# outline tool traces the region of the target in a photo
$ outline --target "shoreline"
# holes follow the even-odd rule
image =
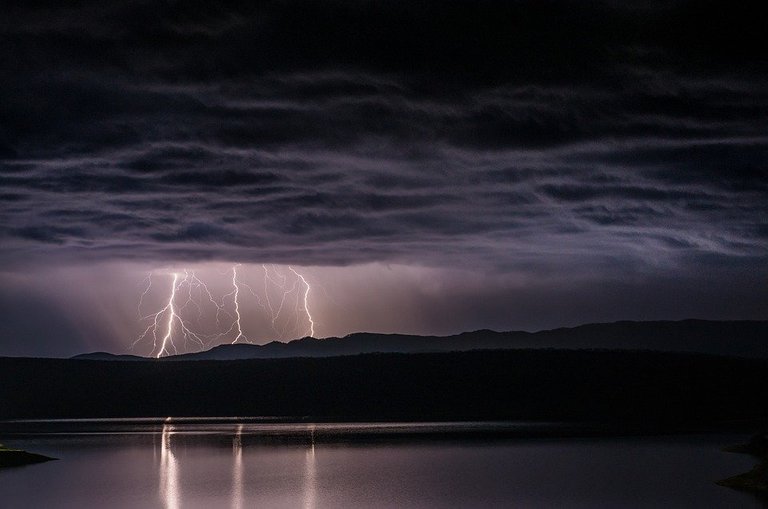
[[[729,447],[725,449],[728,452],[743,454],[747,454],[756,458],[758,462],[750,471],[717,481],[718,485],[740,491],[751,493],[768,502],[768,433],[758,433],[752,437],[749,443]]]
[[[640,425],[633,423],[504,421],[458,421],[416,422],[412,421],[376,422],[301,420],[288,421],[277,418],[231,417],[227,418],[196,418],[168,417],[164,419],[125,419],[0,421],[0,438],[10,440],[33,436],[59,435],[116,434],[158,434],[170,429],[178,433],[193,434],[202,432],[214,436],[228,436],[237,432],[255,442],[305,443],[309,438],[318,443],[385,441],[495,440],[546,439],[585,439],[691,435],[702,434],[732,434],[751,435],[755,427],[742,422],[706,426],[664,425]]]

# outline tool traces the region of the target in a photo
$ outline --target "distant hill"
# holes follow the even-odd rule
[[[465,351],[491,349],[578,349],[649,350],[667,352],[688,352],[759,358],[768,358],[768,321],[724,321],[684,320],[680,321],[624,321],[611,323],[591,324],[570,328],[562,328],[531,333],[522,331],[500,332],[481,330],[446,337],[393,334],[357,333],[340,338],[303,338],[284,343],[275,341],[262,345],[243,344],[221,345],[206,351],[166,357],[164,360],[214,360],[269,359],[301,357],[329,357],[367,353],[415,353]],[[101,352],[76,356],[77,359],[103,360],[138,360],[136,356],[115,356]]]
[[[93,360],[116,361],[136,361],[147,360],[147,358],[135,355],[130,355],[124,354],[118,355],[105,352],[93,352],[91,353],[75,355],[72,359]]]

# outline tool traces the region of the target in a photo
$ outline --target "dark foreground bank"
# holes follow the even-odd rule
[[[127,363],[56,359],[0,358],[0,419],[198,416],[236,415],[277,416],[314,420],[423,421],[480,420],[604,421],[631,422],[660,426],[715,423],[732,420],[759,420],[768,418],[768,360],[730,358],[706,355],[615,351],[509,350],[418,354],[372,354],[344,357],[259,360],[166,362],[140,361]]]
[[[56,459],[46,456],[27,452],[22,450],[10,449],[0,444],[0,468],[9,467],[13,467],[45,462]]]
[[[768,507],[768,433],[758,433],[752,437],[749,443],[737,446],[729,447],[728,451],[737,453],[748,454],[757,458],[759,462],[749,471],[718,481],[719,485],[751,493],[758,497]]]

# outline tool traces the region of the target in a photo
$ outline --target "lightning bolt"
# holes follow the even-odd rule
[[[243,331],[242,324],[242,316],[240,310],[240,297],[241,289],[247,289],[256,299],[256,303],[260,308],[267,310],[257,292],[249,285],[238,278],[237,267],[241,266],[238,264],[232,267],[232,275],[231,282],[233,290],[222,297],[222,308],[224,302],[228,297],[232,297],[234,308],[233,322],[229,329],[219,336],[225,336],[235,331],[237,332],[230,344],[235,344],[241,339],[246,342],[252,343]]]
[[[205,283],[196,276],[194,271],[189,271],[184,268],[184,277],[179,284],[179,289],[186,285],[187,290],[186,293],[187,298],[178,309],[178,313],[181,313],[191,305],[197,310],[197,324],[202,319],[203,311],[200,301],[204,292],[207,295],[208,299],[217,309],[216,314],[217,324],[220,324],[220,316],[221,312],[229,314],[213,297]],[[215,335],[212,337],[221,337]]]
[[[285,323],[278,332],[277,328],[277,323],[283,310],[287,296],[296,289],[297,284],[295,281],[292,287],[288,288],[286,284],[286,276],[282,274],[273,266],[271,267],[275,277],[270,276],[267,270],[266,266],[262,265],[265,271],[265,295],[269,304],[271,319],[271,324],[272,330],[282,338],[286,335],[288,323]],[[282,292],[280,296],[280,300],[276,312],[269,299],[269,285],[266,283],[269,282]],[[279,283],[276,278],[280,279]]]
[[[237,334],[235,338],[232,342],[233,345],[242,337],[247,343],[248,339],[242,332],[241,320],[241,316],[239,306],[239,288],[237,278],[237,269],[238,265],[235,265],[232,269],[232,282],[234,289],[233,291],[234,295],[233,299],[234,301],[235,318],[235,322],[237,329]]]
[[[149,292],[151,288],[152,284],[152,272],[149,272],[144,281],[148,282],[140,297],[137,308],[139,317],[143,316],[142,315],[141,311],[142,303],[144,298]]]
[[[249,293],[256,299],[256,304],[266,312],[273,332],[280,338],[303,334],[315,337],[315,321],[310,308],[310,295],[312,288],[306,277],[293,267],[287,266],[293,276],[287,275],[275,266],[262,265],[264,272],[264,289],[263,298],[250,285],[243,281],[238,269],[241,265],[237,264],[231,267],[231,291],[217,300],[206,283],[191,270],[185,269],[170,272],[170,287],[163,306],[155,312],[142,316],[142,309],[146,304],[145,299],[156,286],[156,274],[151,272],[145,277],[137,308],[141,322],[149,319],[149,324],[132,344],[131,349],[141,341],[150,338],[152,342],[151,356],[159,357],[179,353],[181,346],[187,347],[190,341],[203,349],[225,338],[232,344],[251,341],[246,334],[243,326],[244,308],[243,298]],[[204,319],[213,317],[214,308],[217,330],[212,333],[203,333],[192,329],[200,329]],[[221,319],[224,314],[233,320],[223,333]],[[290,307],[294,307],[293,314],[287,312]],[[307,324],[302,334],[303,323]]]
[[[173,308],[173,300],[175,296],[176,286],[178,275],[174,272],[171,288],[171,296],[169,299],[167,304],[159,311],[153,315],[149,315],[141,319],[146,319],[151,317],[153,321],[136,340],[133,344],[132,347],[134,346],[148,335],[151,330],[153,338],[153,355],[157,347],[158,339],[157,332],[160,325],[159,323],[163,315]],[[142,294],[141,299],[143,299],[151,286],[151,272],[148,278],[150,278],[150,283]],[[172,319],[168,326],[168,332],[164,338],[168,337],[170,332],[172,331]],[[160,350],[157,354],[158,358],[163,352],[162,346]],[[174,313],[173,311],[170,315],[171,319]],[[140,299],[139,310],[141,305],[141,301]]]
[[[179,313],[189,302],[185,302],[177,311],[176,302],[176,295],[183,284],[189,284],[190,276],[189,272],[185,270],[183,279],[179,281],[180,274],[176,272],[172,273],[172,279],[169,297],[164,307],[155,313],[142,317],[142,321],[151,318],[152,322],[134,342],[132,348],[151,333],[153,340],[152,355],[158,358],[172,353],[178,353],[178,349],[173,340],[174,334],[177,327],[185,341],[191,340],[205,348],[207,338],[203,335],[192,331],[187,323],[182,318]],[[159,331],[162,327],[161,322],[165,322],[165,333],[159,338]],[[142,300],[151,286],[151,277],[150,283],[142,294]],[[190,294],[188,299],[193,299]]]
[[[305,291],[303,297],[303,308],[306,314],[309,324],[310,337],[314,337],[315,333],[314,326],[314,321],[311,314],[308,304],[308,299],[311,288],[309,284],[303,276],[291,267],[289,265],[289,270],[295,274],[302,282],[305,286]]]
[[[168,353],[167,347],[168,341],[172,338],[174,319],[177,317],[174,306],[174,301],[177,288],[178,274],[174,272],[173,277],[173,281],[171,293],[168,303],[164,309],[168,311],[168,321],[166,333],[162,340],[160,348],[157,354],[158,359],[164,352]]]

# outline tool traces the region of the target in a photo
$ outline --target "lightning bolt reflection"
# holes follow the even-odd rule
[[[313,423],[310,428],[310,433],[311,441],[310,446],[305,453],[304,484],[302,505],[304,509],[315,509],[317,496],[317,469],[315,451],[315,441],[314,437],[315,427]]]
[[[159,489],[161,498],[165,509],[180,509],[180,496],[178,466],[178,461],[171,448],[171,437],[174,433],[173,426],[169,423],[170,419],[169,417],[163,425],[161,436],[160,478],[160,484]]]
[[[233,442],[233,476],[232,499],[232,509],[243,509],[243,489],[244,485],[243,472],[243,458],[242,435],[243,425],[241,424],[237,427]]]

